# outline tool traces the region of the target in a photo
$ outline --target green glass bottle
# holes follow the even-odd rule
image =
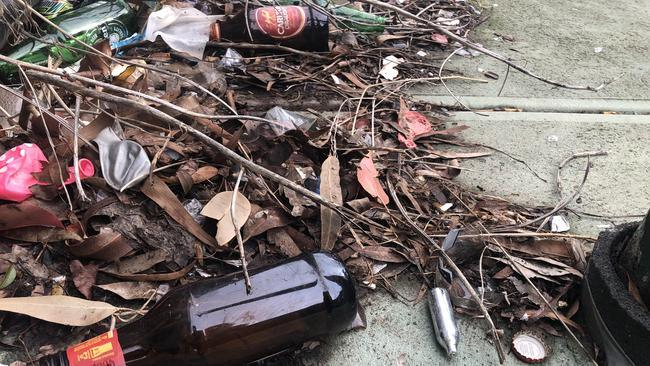
[[[93,45],[106,38],[112,43],[122,40],[130,36],[134,31],[136,22],[135,11],[123,0],[114,0],[110,1],[100,0],[67,12],[55,18],[52,22],[81,41],[89,45]],[[86,48],[78,42],[70,39],[51,27],[46,27],[44,36],[40,37],[40,41],[28,40],[8,50],[5,55],[17,60],[38,65],[47,65],[48,56],[63,60],[63,65],[69,65],[83,58],[85,54],[82,50]],[[12,64],[0,62],[0,77],[6,80],[11,80],[17,75],[18,69]],[[53,41],[61,45],[52,45]]]

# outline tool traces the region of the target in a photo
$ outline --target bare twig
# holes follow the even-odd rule
[[[566,164],[575,159],[584,157],[601,156],[608,155],[607,151],[601,150],[596,151],[590,151],[577,153],[570,156],[565,159],[560,163],[558,167],[556,176],[557,192],[560,198],[562,198],[562,190],[561,173],[562,169],[566,166]]]
[[[266,44],[240,43],[230,42],[221,42],[211,41],[207,43],[208,47],[235,48],[249,49],[272,50],[277,50],[291,53],[296,54],[302,56],[309,57],[321,60],[331,60],[331,57],[324,56],[316,53],[298,50],[296,49],[280,45]]]
[[[491,146],[482,144],[476,144],[476,146],[479,146],[487,148],[502,154],[519,163],[525,166],[528,170],[532,172],[533,175],[545,183],[548,183],[548,181],[542,177],[525,161],[514,156],[507,152]]]
[[[504,232],[500,233],[494,233],[472,234],[463,234],[458,236],[458,238],[466,238],[464,239],[474,238],[506,237],[529,238],[533,238],[537,237],[542,238],[569,238],[587,240],[594,241],[598,238],[592,236],[576,235],[572,234],[558,233],[528,232],[514,232],[510,233]],[[429,236],[433,238],[443,238],[447,236],[446,234],[430,234]]]
[[[438,77],[443,86],[447,91],[456,101],[458,103],[468,111],[470,111],[478,115],[485,116],[485,115],[474,111],[464,104],[450,89],[445,82],[442,76],[443,69],[447,62],[458,52],[464,48],[460,47],[455,50],[445,58],[440,67],[438,71]]]
[[[79,140],[78,136],[79,126],[79,120],[81,100],[81,96],[76,95],[75,103],[74,120],[73,143],[73,163],[75,178],[76,185],[80,195],[80,199],[84,201],[90,201],[84,190],[81,182],[81,178],[79,166]]]
[[[387,184],[392,197],[396,205],[407,223],[416,231],[418,235],[438,251],[440,255],[454,272],[461,281],[477,304],[483,315],[490,326],[492,335],[494,339],[495,345],[500,363],[503,364],[505,361],[505,354],[495,325],[487,309],[476,292],[474,288],[469,282],[463,273],[460,269],[444,250],[411,219],[399,200],[392,183],[390,179],[387,179]]]
[[[231,218],[233,226],[236,232],[236,236],[238,244],[238,248],[240,253],[240,258],[243,272],[245,280],[245,285],[247,294],[249,294],[252,288],[251,280],[248,271],[247,266],[247,262],[245,254],[245,250],[242,238],[241,231],[238,227],[236,220],[236,202],[237,196],[239,192],[239,186],[241,182],[242,177],[245,169],[241,166],[239,171],[235,185],[233,189],[233,194],[230,207]]]

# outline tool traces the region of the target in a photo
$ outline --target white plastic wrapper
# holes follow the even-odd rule
[[[216,22],[221,16],[209,16],[194,8],[178,8],[166,5],[161,10],[151,13],[148,19],[144,36],[144,40],[153,41],[159,36],[166,42],[168,46],[177,51],[187,53],[202,60],[206,45],[209,40],[211,24]]]
[[[289,111],[279,106],[275,106],[267,111],[264,117],[267,121],[257,121],[249,120],[244,123],[246,130],[247,141],[252,141],[260,137],[269,139],[273,139],[293,130],[299,130],[306,132],[313,126],[316,121],[314,118],[309,118],[295,112]]]
[[[225,54],[219,62],[219,66],[224,69],[229,70],[240,69],[238,70],[245,71],[246,69],[246,65],[243,56],[238,52],[234,49],[228,48]]]

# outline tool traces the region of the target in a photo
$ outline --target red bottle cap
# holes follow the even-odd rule
[[[530,331],[520,331],[514,335],[512,343],[512,350],[516,357],[520,360],[527,363],[541,363],[547,358],[550,353],[550,349],[543,340],[542,336]]]

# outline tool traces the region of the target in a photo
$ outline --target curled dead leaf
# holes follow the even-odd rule
[[[114,261],[126,255],[133,250],[127,241],[123,237],[121,233],[116,232],[109,228],[102,228],[100,234],[89,237],[84,240],[83,241],[69,246],[70,252],[77,257],[84,257],[110,261]]]
[[[368,193],[379,200],[379,202],[385,205],[389,203],[389,198],[385,191],[384,191],[378,178],[379,174],[373,162],[371,152],[367,156],[362,159],[357,169],[357,178],[360,184],[364,189]]]

